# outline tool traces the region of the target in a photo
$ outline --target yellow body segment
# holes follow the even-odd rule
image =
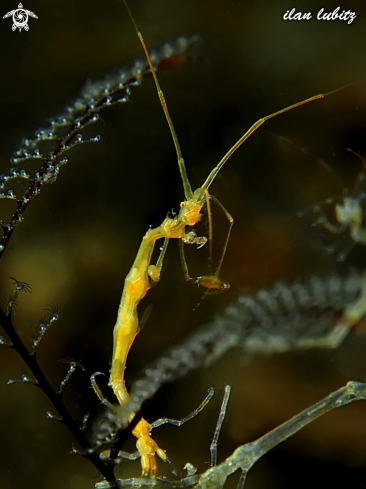
[[[124,373],[128,353],[139,330],[139,324],[137,310],[137,306],[151,287],[151,280],[157,282],[160,277],[161,262],[159,267],[150,264],[155,244],[158,239],[167,238],[182,239],[186,233],[185,229],[187,225],[192,226],[198,222],[201,216],[200,212],[204,202],[194,198],[183,203],[179,213],[174,219],[167,217],[159,227],[147,231],[143,238],[134,262],[125,280],[114,331],[114,340],[112,364],[109,382],[120,404],[125,405],[129,400],[129,395],[125,386]]]
[[[143,239],[133,265],[125,280],[124,287],[118,312],[117,319],[114,329],[114,339],[112,363],[110,378],[110,384],[121,406],[127,404],[129,400],[129,395],[125,386],[124,373],[128,353],[139,329],[139,325],[137,309],[138,304],[144,297],[151,286],[148,271],[152,254],[156,240],[162,237],[161,231],[161,227],[146,232]]]
[[[132,431],[133,434],[137,439],[136,447],[140,454],[141,458],[142,475],[150,475],[155,477],[157,473],[157,463],[155,455],[157,453],[160,458],[164,461],[168,460],[164,450],[160,449],[156,442],[151,437],[151,433],[152,427],[143,417]]]

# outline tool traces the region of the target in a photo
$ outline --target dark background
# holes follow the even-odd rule
[[[162,222],[170,208],[177,209],[183,195],[173,146],[152,80],[148,79],[133,92],[131,103],[104,110],[95,131],[103,136],[99,145],[82,145],[69,152],[70,163],[62,168],[57,182],[44,188],[26,212],[24,223],[16,230],[1,264],[1,299],[13,290],[9,275],[32,285],[32,294],[20,296],[14,321],[25,342],[30,342],[38,329],[34,326],[50,304],[57,304],[63,319],[47,333],[39,349],[39,361],[56,388],[68,367],[59,360],[70,358],[79,360],[91,371],[108,371],[112,347],[112,332],[123,284],[145,230]],[[203,56],[158,74],[184,154],[191,184],[196,189],[228,149],[257,119],[308,97],[365,78],[366,9],[363,2],[346,0],[340,9],[356,11],[357,19],[350,25],[339,20],[328,22],[315,20],[320,7],[331,12],[339,3],[312,1],[257,1],[251,5],[244,2],[216,0],[162,0],[130,2],[136,19],[150,49],[182,35],[199,34],[204,40]],[[171,242],[162,281],[142,302],[140,312],[149,304],[155,306],[148,322],[134,344],[128,360],[127,378],[131,378],[149,361],[220,312],[242,292],[269,285],[274,280],[341,270],[333,255],[326,255],[323,239],[334,244],[338,239],[311,227],[312,215],[289,223],[296,212],[327,197],[341,194],[340,189],[312,158],[281,143],[272,133],[289,138],[300,147],[307,148],[337,170],[351,187],[361,166],[360,161],[345,150],[348,146],[364,155],[366,148],[366,83],[362,83],[275,119],[259,130],[227,163],[210,190],[233,215],[235,223],[221,275],[232,284],[227,294],[207,297],[196,311],[192,311],[202,296],[193,285],[183,282],[176,242]],[[143,54],[122,2],[44,2],[31,0],[23,5],[40,18],[29,20],[30,31],[11,31],[12,19],[0,20],[0,105],[0,171],[9,169],[9,156],[21,145],[22,138],[33,134],[75,98],[86,80],[100,78]],[[315,351],[254,358],[249,365],[242,365],[240,352],[228,354],[214,367],[187,377],[162,394],[154,416],[184,417],[198,405],[211,385],[218,393],[204,413],[183,428],[161,428],[155,437],[178,468],[190,460],[204,472],[224,384],[232,385],[232,396],[220,441],[219,462],[239,445],[258,437],[352,379],[365,381],[365,336],[354,332],[336,352]],[[42,392],[29,385],[6,386],[6,382],[28,371],[15,353],[2,347],[0,357],[1,489],[35,488],[72,489],[90,488],[96,474],[89,462],[69,453],[73,440],[65,428],[44,416],[51,407]],[[251,471],[246,488],[331,487],[366,488],[366,404],[357,403],[320,419],[269,454]],[[78,421],[96,402],[88,386],[88,376],[78,372],[65,390],[65,400]],[[192,276],[209,274],[207,250],[187,250]],[[220,212],[214,212],[214,262],[218,261],[227,224]],[[283,21],[283,14],[294,7],[299,11],[314,13],[311,21]],[[347,259],[346,265],[364,266],[364,251],[360,245]],[[5,223],[10,216],[12,201],[2,201],[0,211]],[[139,464],[120,470],[124,477],[139,475]],[[1,2],[2,15],[16,7],[16,1]]]

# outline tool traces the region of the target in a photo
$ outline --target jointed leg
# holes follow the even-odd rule
[[[214,394],[214,389],[210,388],[206,397],[199,407],[194,410],[194,411],[184,418],[180,420],[178,420],[167,418],[162,418],[156,421],[151,424],[151,429],[161,426],[165,424],[171,424],[175,426],[179,427],[187,422],[192,419],[200,413],[212,398]]]
[[[102,392],[96,382],[95,377],[98,375],[104,375],[104,373],[100,372],[96,372],[91,375],[90,380],[94,391],[103,405],[104,405],[108,408],[113,412],[117,411],[116,410],[115,406],[108,401],[104,396]]]
[[[190,274],[189,276],[189,271],[187,263],[185,256],[184,247],[184,241],[181,239],[179,242],[179,246],[181,262],[183,273],[184,277],[186,281],[190,281],[191,279]]]
[[[227,407],[231,391],[231,385],[226,385],[223,399],[217,423],[212,441],[210,447],[210,454],[211,452],[210,463],[211,467],[217,465],[217,453],[218,441],[221,429],[226,415]]]
[[[165,238],[163,246],[162,246],[160,254],[158,259],[156,265],[149,265],[148,270],[148,274],[151,279],[154,283],[156,283],[160,280],[160,276],[166,251],[169,243],[169,238]]]
[[[184,250],[184,244],[198,244],[198,249],[205,245],[207,241],[207,238],[203,236],[201,237],[197,236],[193,230],[184,235],[183,238],[179,241],[180,253],[182,268],[185,280],[188,281],[192,280],[189,274],[188,266],[186,260]]]
[[[231,215],[216,197],[209,195],[210,199],[214,201],[221,209],[223,211],[229,222],[229,228],[225,242],[222,254],[218,265],[215,272],[215,276],[218,276],[222,265],[230,237],[231,232],[234,221],[232,216]]]
[[[124,451],[120,451],[119,450],[118,455],[114,460],[113,458],[113,462],[117,464],[122,464],[123,460],[127,460],[134,461],[140,458],[140,454],[138,451],[133,453],[129,453]],[[103,460],[111,462],[110,454],[110,450],[104,450],[104,451],[100,453],[100,458]]]
[[[213,247],[213,228],[212,217],[210,201],[210,194],[209,194],[207,189],[202,189],[204,190],[207,208],[208,219],[209,225],[209,265],[210,269],[212,269],[212,265]]]

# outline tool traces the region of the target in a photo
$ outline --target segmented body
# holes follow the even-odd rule
[[[167,217],[159,227],[147,231],[142,241],[134,262],[125,280],[124,287],[119,307],[117,319],[114,329],[114,344],[110,382],[114,392],[120,404],[124,405],[128,403],[129,395],[125,386],[124,373],[128,353],[139,329],[137,306],[151,287],[151,282],[158,282],[160,278],[160,272],[167,244],[163,247],[163,251],[158,261],[158,265],[150,265],[151,259],[155,244],[158,239],[183,238],[186,226],[194,226],[200,219],[200,213],[203,203],[200,199],[193,198],[181,205],[180,212],[174,219]],[[197,197],[201,194],[197,193]]]

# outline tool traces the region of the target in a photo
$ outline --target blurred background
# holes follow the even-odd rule
[[[130,103],[103,110],[94,131],[103,137],[97,145],[82,145],[69,152],[70,163],[62,167],[57,182],[45,187],[26,212],[24,221],[16,230],[0,265],[0,300],[14,290],[9,275],[32,285],[32,294],[20,295],[13,320],[24,341],[29,345],[37,332],[37,325],[49,306],[56,303],[62,320],[47,332],[38,350],[39,363],[56,389],[67,371],[66,359],[81,361],[89,371],[108,372],[112,349],[112,333],[124,280],[147,228],[161,223],[171,209],[178,210],[183,194],[174,148],[151,78],[134,90]],[[269,285],[276,280],[365,266],[364,248],[357,246],[342,266],[325,249],[340,239],[312,226],[314,213],[290,222],[294,214],[328,197],[342,195],[342,188],[306,153],[306,148],[333,167],[351,188],[362,165],[346,148],[366,154],[366,83],[359,84],[274,119],[257,131],[230,159],[210,189],[234,217],[234,228],[220,276],[232,284],[228,293],[207,297],[195,311],[202,294],[182,276],[177,243],[171,241],[162,280],[141,303],[139,316],[150,303],[154,310],[129,355],[126,376],[130,379],[167,348],[219,314],[242,293]],[[130,4],[150,50],[182,35],[199,34],[205,41],[199,57],[158,73],[181,145],[192,187],[198,188],[223,155],[256,120],[303,99],[366,78],[366,7],[363,1],[346,0],[340,8],[356,12],[354,23],[315,20],[320,8],[331,13],[339,4],[329,1],[260,1],[253,3],[219,0],[136,0]],[[76,98],[85,81],[98,79],[144,55],[122,3],[115,1],[31,1],[23,5],[39,17],[29,20],[29,31],[11,31],[12,18],[0,21],[1,76],[0,81],[0,173],[10,168],[9,158],[20,146],[23,138],[31,135]],[[240,352],[231,352],[212,368],[193,373],[165,390],[157,399],[154,416],[184,417],[200,403],[211,385],[218,393],[201,415],[182,428],[164,427],[154,434],[177,468],[189,461],[204,472],[225,383],[232,385],[232,395],[219,447],[219,462],[241,444],[252,441],[351,380],[366,381],[365,335],[355,331],[336,352],[313,351],[256,357],[244,366]],[[30,385],[6,385],[6,381],[28,373],[17,353],[2,347],[0,357],[1,488],[78,489],[90,488],[98,475],[89,462],[70,453],[73,441],[65,427],[45,417],[52,408],[43,393]],[[366,487],[366,403],[357,403],[321,418],[263,458],[251,471],[245,488]],[[65,402],[80,423],[86,410],[95,416],[97,403],[86,374],[77,372],[65,389]],[[192,277],[210,273],[207,248],[186,250]],[[221,212],[214,211],[214,263],[218,263],[228,225]],[[294,7],[297,12],[313,12],[311,21],[283,21],[283,15]],[[6,224],[14,207],[13,201],[1,201],[0,216]],[[124,466],[119,475],[129,477],[140,474],[139,462]],[[16,8],[16,1],[4,0],[1,5],[3,14]],[[291,139],[303,152],[286,145],[279,137]],[[201,234],[207,232],[205,218]]]

